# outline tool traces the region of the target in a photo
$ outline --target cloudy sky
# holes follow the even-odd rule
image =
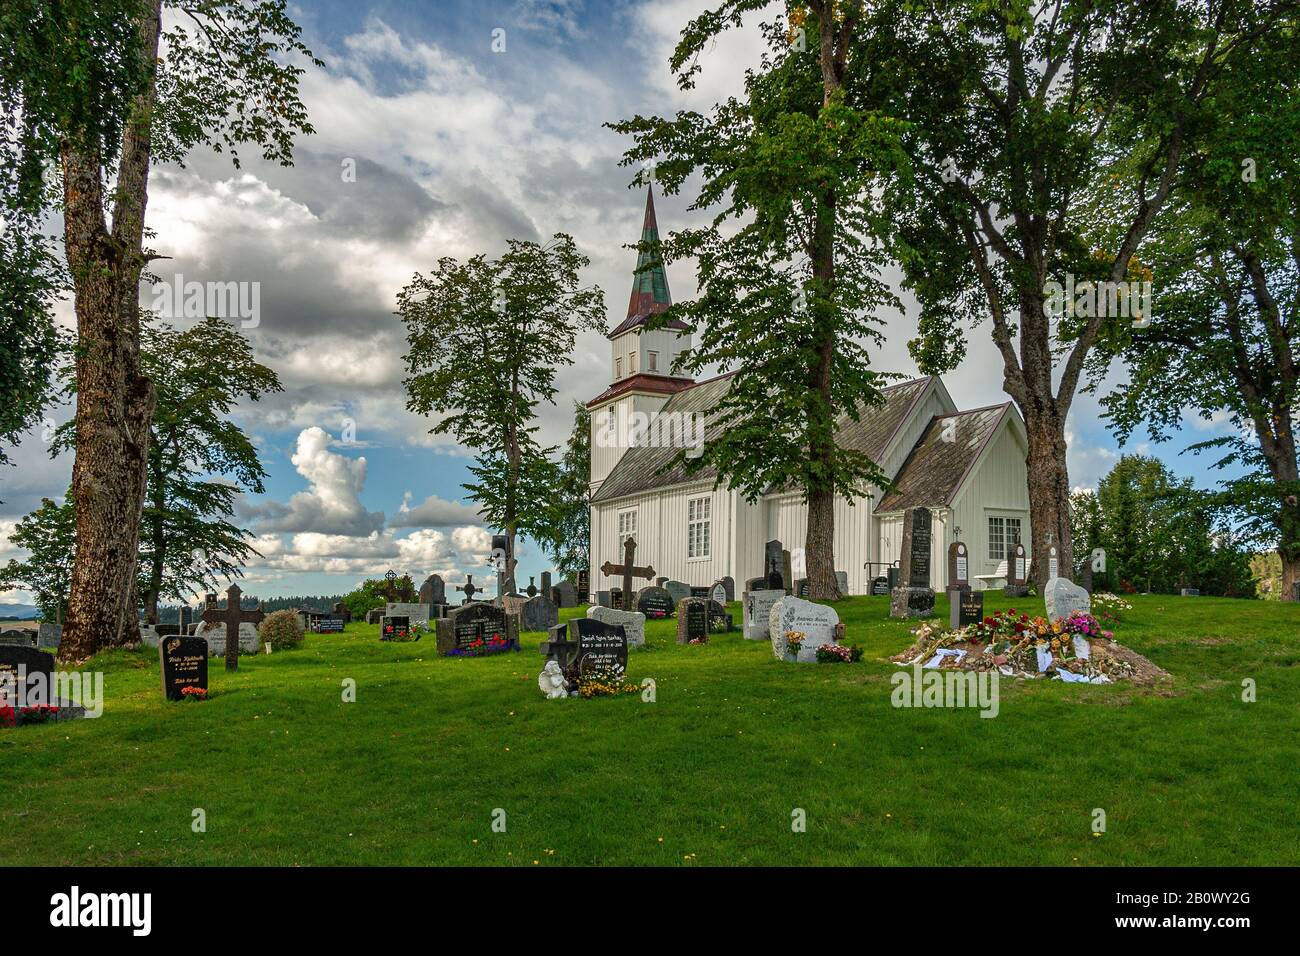
[[[240,513],[264,557],[248,567],[245,590],[261,595],[346,592],[361,578],[393,568],[419,579],[436,570],[451,582],[486,579],[487,532],[462,496],[468,458],[464,449],[427,433],[433,423],[404,410],[402,325],[393,313],[398,289],[441,257],[500,252],[507,238],[539,239],[560,231],[571,233],[592,263],[586,279],[605,290],[611,326],[622,319],[633,266],[645,196],[628,188],[633,172],[617,164],[627,143],[601,124],[635,115],[705,107],[738,88],[743,68],[757,60],[759,41],[753,29],[727,36],[707,53],[699,87],[687,95],[676,88],[666,63],[679,31],[704,5],[700,0],[483,0],[428,3],[312,0],[294,8],[306,41],[327,66],[307,72],[301,91],[316,133],[299,141],[292,169],[249,160],[240,171],[213,154],[194,154],[184,167],[160,167],[153,173],[148,222],[168,273],[188,280],[260,283],[260,323],[247,331],[261,360],[278,372],[286,391],[239,409],[238,420],[255,439],[270,475],[266,495],[244,500]],[[11,454],[17,465],[0,471],[0,562],[19,553],[6,539],[15,522],[47,496],[61,499],[69,483],[71,456],[50,460],[39,427]],[[544,410],[542,439],[555,445],[568,434],[573,402],[589,399],[608,385],[608,341],[594,334],[581,339],[571,368],[561,373],[557,407]],[[1069,462],[1072,484],[1094,486],[1122,451],[1097,420],[1095,399],[1082,395],[1071,413]],[[969,359],[945,380],[960,407],[1002,402],[1000,363],[983,327],[973,332]],[[876,362],[885,370],[916,372],[905,348],[916,316],[913,310],[888,317],[888,341]],[[1185,438],[1156,449],[1176,471],[1209,482],[1202,462],[1177,452],[1217,426],[1189,423]],[[677,229],[702,217],[687,210],[691,196],[658,196],[660,228]],[[684,262],[669,268],[670,288],[677,299],[693,295],[694,273]],[[520,553],[523,584],[547,565],[526,543]],[[9,591],[0,602],[27,598]]]

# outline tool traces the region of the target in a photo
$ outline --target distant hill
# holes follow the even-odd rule
[[[28,605],[18,604],[0,604],[0,619],[11,620],[29,620],[38,617],[40,613],[36,607]]]

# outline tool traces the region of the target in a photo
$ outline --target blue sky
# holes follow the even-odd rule
[[[726,37],[707,53],[697,90],[678,91],[666,64],[678,31],[704,6],[696,0],[597,3],[539,2],[366,3],[319,0],[295,8],[307,42],[327,66],[307,72],[301,91],[317,133],[298,142],[294,168],[284,170],[252,159],[236,171],[222,157],[195,153],[184,167],[159,167],[153,175],[149,216],[157,248],[186,280],[259,282],[261,322],[248,332],[260,359],[280,374],[286,392],[238,410],[239,421],[255,438],[270,476],[265,495],[243,501],[239,516],[256,534],[264,557],[249,566],[244,590],[262,595],[343,592],[390,567],[419,579],[436,570],[451,582],[485,578],[488,533],[462,498],[468,460],[464,449],[427,433],[431,423],[404,410],[401,325],[393,314],[396,294],[417,269],[429,269],[439,256],[499,252],[508,237],[537,239],[565,230],[593,261],[587,278],[604,288],[611,326],[622,318],[636,254],[622,247],[638,239],[644,194],[627,189],[633,173],[617,164],[626,143],[600,124],[634,115],[705,107],[738,88],[744,67],[756,61],[760,46],[753,29]],[[0,472],[0,560],[21,553],[6,540],[13,523],[47,496],[62,497],[69,479],[71,458],[49,460],[37,429],[12,453],[18,467]],[[561,372],[557,406],[542,413],[542,440],[562,443],[572,421],[572,402],[590,399],[608,384],[608,343],[599,335],[582,338],[570,368]],[[1095,398],[1079,396],[1069,422],[1071,483],[1093,486],[1122,452],[1097,417]],[[967,331],[972,345],[965,365],[944,379],[961,408],[1002,402],[1001,366],[984,327]],[[1224,426],[1193,422],[1174,441],[1154,449],[1178,473],[1209,485],[1208,461],[1177,453]],[[888,315],[888,342],[875,360],[881,368],[914,374],[906,348],[916,315]],[[699,221],[686,196],[657,196],[658,220],[665,231]],[[669,267],[670,287],[679,299],[695,291],[689,264]],[[549,565],[527,544],[521,550],[521,585]],[[358,171],[354,182],[345,182],[339,171],[350,161]],[[355,443],[342,441],[347,421],[355,423]],[[1148,451],[1144,436],[1135,436],[1133,449]],[[23,593],[7,592],[0,601],[24,600]]]

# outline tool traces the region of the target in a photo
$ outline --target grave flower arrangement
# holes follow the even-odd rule
[[[816,648],[816,658],[818,663],[855,663],[861,659],[862,651],[861,647],[841,645],[836,643],[826,643]]]
[[[603,664],[587,667],[578,675],[577,686],[580,696],[585,699],[600,696],[613,696],[623,693],[635,693],[640,689],[637,685],[626,681],[624,668],[617,664]]]
[[[477,637],[464,647],[455,647],[447,651],[445,656],[477,657],[520,649],[517,641],[508,639],[498,631],[486,637]]]
[[[182,701],[203,701],[208,699],[208,689],[192,685],[181,688]]]
[[[1112,624],[1121,622],[1124,613],[1133,609],[1132,603],[1111,592],[1103,592],[1092,595],[1091,601],[1092,607],[1101,620]]]
[[[46,722],[55,718],[60,710],[57,706],[49,705],[38,705],[16,708],[9,704],[2,704],[0,708],[0,727],[13,727],[24,724],[34,724]]]
[[[805,632],[789,631],[784,634],[786,645],[786,652],[792,654],[797,655],[801,648],[806,636]]]

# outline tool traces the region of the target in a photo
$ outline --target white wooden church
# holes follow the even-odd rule
[[[603,563],[621,564],[625,538],[636,538],[636,564],[690,585],[706,586],[729,574],[740,591],[745,580],[763,574],[764,543],[777,538],[792,553],[804,546],[807,510],[798,493],[770,493],[751,505],[739,492],[714,487],[715,473],[708,468],[688,480],[680,467],[663,468],[681,449],[652,429],[640,435],[621,426],[629,422],[703,422],[729,386],[729,374],[699,382],[672,374],[673,361],[692,341],[685,325],[647,331],[646,320],[671,304],[664,267],[635,273],[627,318],[607,335],[611,343],[611,386],[586,404],[592,415],[591,591],[621,584],[600,574]],[[837,436],[841,444],[864,450],[896,486],[854,501],[835,501],[835,565],[847,573],[849,594],[869,593],[872,580],[899,557],[904,509],[923,505],[933,511],[931,586],[940,591],[947,585],[947,545],[959,536],[971,550],[971,585],[977,589],[1005,583],[996,574],[1016,542],[1029,540],[1025,428],[1012,402],[960,412],[939,377],[923,377],[887,388],[885,404],[866,410],[857,423],[845,418]],[[658,237],[652,196],[648,193],[642,240]]]

